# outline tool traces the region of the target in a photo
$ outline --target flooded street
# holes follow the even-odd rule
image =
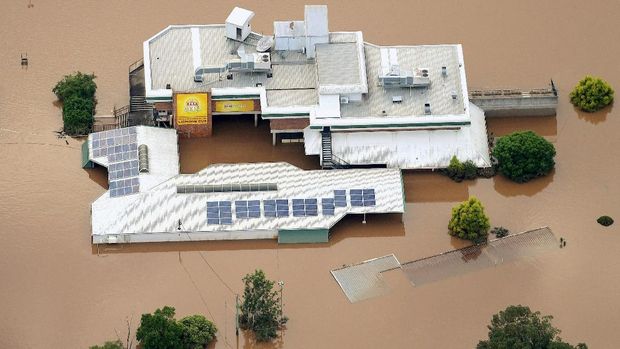
[[[215,348],[473,348],[484,335],[491,315],[511,304],[523,304],[555,317],[553,324],[563,330],[561,338],[572,343],[585,342],[592,348],[613,348],[619,341],[620,238],[617,224],[605,229],[595,219],[604,214],[620,219],[620,182],[615,179],[620,169],[620,112],[613,106],[595,114],[579,114],[568,101],[569,90],[586,74],[599,75],[620,90],[620,71],[617,67],[620,3],[616,1],[383,1],[328,1],[330,31],[362,30],[366,41],[379,44],[463,44],[469,88],[544,87],[552,77],[561,92],[557,118],[488,119],[488,128],[497,135],[530,128],[553,142],[556,148],[556,170],[549,176],[523,185],[510,182],[501,177],[456,183],[436,173],[405,172],[407,207],[402,224],[400,216],[372,216],[364,226],[360,217],[348,217],[337,225],[328,244],[282,246],[273,241],[142,244],[97,250],[90,242],[90,204],[107,189],[105,169],[83,170],[80,166],[80,139],[58,139],[54,131],[61,129],[61,113],[51,89],[62,76],[78,70],[97,74],[98,114],[109,114],[113,107],[128,104],[127,66],[142,56],[142,42],[170,24],[222,23],[235,5],[256,11],[252,24],[254,31],[272,33],[272,20],[302,18],[304,1],[165,1],[33,1],[33,9],[23,0],[6,2],[0,15],[0,77],[0,299],[4,315],[0,321],[0,348],[85,348],[126,334],[125,320],[133,318],[134,332],[141,314],[169,304],[177,308],[177,317],[200,312],[213,319],[219,330]],[[451,207],[473,194],[483,202],[493,226],[503,226],[515,232],[546,226],[568,241],[566,249],[414,288],[401,273],[388,273],[385,278],[392,288],[390,294],[351,305],[329,272],[333,268],[392,253],[403,263],[463,245],[446,234]],[[254,128],[253,119],[216,120],[212,139],[180,140],[181,172],[191,173],[217,162],[286,161],[306,169],[318,168],[318,158],[304,156],[302,144],[280,144],[273,148],[266,121]],[[269,345],[256,345],[243,336],[234,337],[234,293],[243,293],[241,277],[259,267],[272,279],[284,281],[284,313],[291,318],[281,340]],[[20,67],[19,57],[26,52],[31,63],[26,71]]]

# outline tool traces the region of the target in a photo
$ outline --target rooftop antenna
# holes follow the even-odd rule
[[[21,65],[23,69],[27,69],[29,62],[28,63],[27,52],[26,54],[22,53],[21,56]]]

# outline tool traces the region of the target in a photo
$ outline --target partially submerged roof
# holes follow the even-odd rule
[[[120,210],[109,211],[95,202],[93,206],[93,241],[97,243],[114,242],[151,241],[239,239],[274,238],[280,229],[329,229],[347,214],[380,213],[402,213],[404,209],[404,196],[400,171],[396,169],[375,169],[325,170],[305,171],[286,163],[256,163],[252,164],[230,164],[212,165],[195,174],[177,176],[136,196],[130,201],[119,202]],[[258,210],[253,212],[259,216],[248,217],[248,203],[251,207],[253,202],[258,202]],[[272,200],[278,200],[278,216],[270,216]]]

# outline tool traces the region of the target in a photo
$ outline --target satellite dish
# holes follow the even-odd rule
[[[263,36],[258,42],[256,47],[256,51],[259,52],[266,52],[270,50],[273,46],[274,42],[274,40],[273,36]]]

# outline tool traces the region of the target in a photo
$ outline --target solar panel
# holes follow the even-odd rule
[[[308,199],[292,199],[293,205],[293,216],[295,217],[318,216],[318,210],[317,199],[313,198]]]
[[[338,207],[347,207],[346,190],[334,190],[334,194],[335,206]]]
[[[333,198],[322,198],[321,202],[322,204],[322,211],[323,215],[333,216],[335,213],[335,199]]]
[[[373,189],[351,189],[350,191],[351,205],[355,207],[374,206],[376,205],[375,190]]]
[[[232,224],[232,220],[231,201],[207,201],[207,224]]]

